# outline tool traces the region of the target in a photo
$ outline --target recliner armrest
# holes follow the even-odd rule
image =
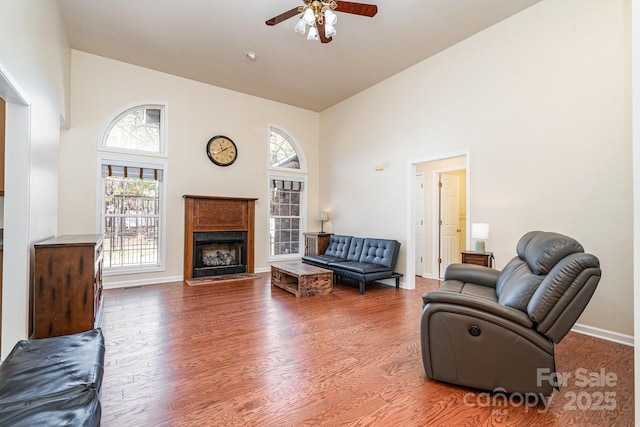
[[[466,283],[472,283],[484,286],[495,288],[500,271],[495,269],[473,264],[450,264],[445,271],[444,280],[457,280]]]
[[[533,323],[527,314],[517,309],[501,305],[492,301],[482,298],[474,298],[464,295],[455,293],[434,291],[425,293],[422,297],[424,305],[437,303],[454,304],[480,310],[484,312],[496,315],[525,327],[529,328],[533,328]]]

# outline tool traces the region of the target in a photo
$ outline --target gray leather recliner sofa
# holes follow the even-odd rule
[[[582,245],[572,238],[551,232],[533,231],[524,235],[517,244],[517,254],[501,271],[470,264],[452,264],[445,272],[444,282],[438,290],[424,294],[420,329],[423,363],[427,377],[446,382],[486,390],[513,393],[532,393],[550,395],[556,385],[553,380],[555,376],[554,344],[560,342],[573,326],[591,298],[601,277],[599,261],[594,255],[585,253]]]

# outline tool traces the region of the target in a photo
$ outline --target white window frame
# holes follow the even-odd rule
[[[98,213],[97,218],[96,229],[99,233],[104,235],[105,231],[104,227],[105,223],[104,212],[105,208],[104,203],[104,182],[102,174],[102,165],[114,164],[131,167],[157,169],[163,171],[163,178],[160,182],[160,213],[159,217],[160,225],[158,229],[158,261],[157,265],[142,266],[135,266],[104,268],[103,273],[104,276],[110,276],[166,271],[166,250],[167,206],[167,181],[168,173],[166,161],[152,162],[142,161],[121,156],[115,158],[99,157],[97,166],[98,174],[96,195],[98,195],[96,203]]]
[[[267,220],[267,237],[266,241],[267,247],[267,262],[273,262],[300,259],[304,252],[304,238],[303,234],[306,227],[307,205],[307,177],[305,176],[291,174],[283,175],[269,174],[267,184],[267,200],[270,200],[267,204],[267,212],[266,216]],[[303,189],[300,193],[300,221],[299,244],[299,253],[294,254],[272,255],[271,250],[270,235],[271,227],[270,223],[271,219],[271,200],[272,196],[271,181],[276,180],[296,181],[302,183]]]
[[[106,121],[100,132],[98,140],[98,151],[127,154],[134,154],[147,157],[159,157],[168,158],[168,130],[167,126],[168,120],[168,107],[166,103],[160,102],[147,101],[129,105],[113,113]],[[105,145],[109,134],[114,125],[123,117],[132,112],[143,108],[148,109],[161,109],[160,132],[160,144],[158,152],[109,147]]]
[[[270,124],[268,128],[268,132],[269,138],[271,133],[275,129],[279,133],[283,135],[292,146],[298,155],[298,160],[300,165],[300,169],[296,169],[270,166],[270,141],[268,137],[267,160],[267,166],[269,170],[282,172],[306,174],[307,172],[307,164],[305,156],[301,146],[288,130],[287,132],[283,127]]]

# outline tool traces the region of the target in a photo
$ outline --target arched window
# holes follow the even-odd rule
[[[306,163],[301,149],[291,136],[284,131],[275,127],[271,126],[269,136],[269,167],[273,169],[281,169],[302,172],[306,172]]]
[[[104,129],[101,141],[101,148],[107,151],[126,152],[147,155],[164,155],[166,150],[164,140],[165,106],[156,104],[140,105],[126,109],[109,122]]]
[[[103,157],[99,159],[100,168],[99,172],[102,191],[99,195],[102,208],[99,213],[99,221],[104,238],[104,274],[124,274],[164,270],[165,261],[166,184],[163,178],[166,172],[166,163],[157,158],[166,154],[164,137],[166,122],[164,106],[144,104],[126,108],[106,122],[101,138],[100,150],[115,153],[108,158]],[[136,154],[137,158],[133,160],[127,154]]]
[[[273,261],[301,257],[304,247],[302,243],[306,208],[306,195],[305,191],[306,175],[306,164],[302,149],[289,134],[282,130],[271,126],[269,130],[269,168],[280,172],[269,173],[269,259]]]

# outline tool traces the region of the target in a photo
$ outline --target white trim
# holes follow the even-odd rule
[[[118,163],[133,167],[146,168],[162,169],[163,173],[163,178],[160,182],[160,202],[161,206],[159,234],[158,239],[158,265],[152,266],[128,267],[103,271],[104,276],[113,276],[166,271],[167,234],[167,207],[168,179],[169,175],[167,159],[154,158],[147,161],[137,158],[133,160],[131,156],[109,157],[104,157],[99,155],[97,159],[96,174],[97,172],[96,189],[96,233],[101,234],[103,233],[102,225],[103,221],[104,201],[104,195],[102,171],[102,165],[110,163]]]
[[[267,233],[266,246],[267,262],[280,262],[294,259],[298,259],[303,255],[304,249],[304,245],[303,232],[306,228],[307,204],[307,177],[300,174],[289,173],[285,174],[278,174],[269,172],[266,184],[267,188],[266,192],[268,203],[265,204],[266,214],[266,229]],[[277,255],[272,257],[270,250],[270,222],[271,216],[270,211],[271,189],[270,184],[273,179],[278,180],[291,180],[303,183],[303,190],[301,193],[300,210],[299,252],[295,254]]]
[[[571,331],[585,335],[629,346],[634,346],[634,336],[619,333],[595,327],[576,323]]]
[[[172,276],[174,277],[155,278],[151,278],[135,280],[129,280],[116,282],[104,283],[103,285],[104,289],[114,289],[136,287],[158,284],[162,284],[176,282],[183,282],[183,276]]]
[[[32,143],[31,139],[32,117],[31,101],[22,88],[0,63],[0,96],[6,101],[5,188],[4,205],[4,252],[2,274],[2,307],[1,314],[2,336],[0,360],[4,360],[17,341],[29,338],[29,293],[31,245],[32,241],[31,230],[30,199],[31,157]]]
[[[141,156],[168,158],[168,103],[160,101],[149,101],[147,102],[139,102],[130,104],[122,109],[120,109],[111,114],[100,129],[97,141],[97,151],[110,153],[131,154]],[[108,147],[104,144],[109,133],[113,127],[122,117],[131,112],[143,108],[157,108],[161,109],[160,131],[160,151],[156,152]]]

